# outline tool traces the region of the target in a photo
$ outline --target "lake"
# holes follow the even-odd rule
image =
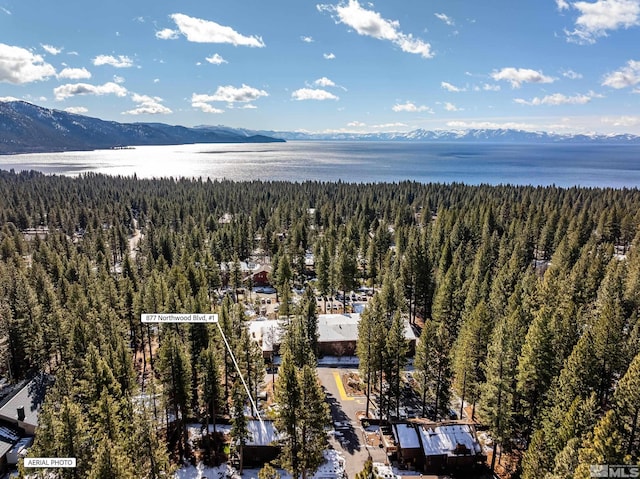
[[[640,145],[522,145],[446,143],[368,142],[313,142],[291,141],[286,143],[254,144],[205,144],[166,146],[140,146],[133,149],[31,154],[0,156],[0,169],[35,170],[48,174],[73,175],[89,172],[145,178],[160,177],[195,177],[237,180],[283,180],[300,182],[305,180],[357,182],[395,182],[405,180],[446,183],[542,185],[608,187],[640,187]]]

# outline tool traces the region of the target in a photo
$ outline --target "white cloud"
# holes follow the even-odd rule
[[[319,89],[302,88],[297,90],[292,93],[292,98],[296,100],[339,100],[339,97],[325,90]]]
[[[0,43],[0,82],[17,84],[21,84],[44,80],[56,74],[55,68],[51,65],[45,62],[42,56],[35,54],[23,48]]]
[[[389,123],[373,125],[370,127],[377,129],[382,129],[401,128],[406,128],[408,125],[404,123],[396,122],[394,123]]]
[[[324,52],[323,57],[328,60],[332,60],[336,58],[335,54],[331,53],[325,53]]]
[[[172,113],[172,110],[162,104],[162,98],[158,97],[153,97],[134,93],[132,96],[133,101],[138,104],[136,108],[123,112],[122,114],[133,115],[150,114],[148,115],[164,114],[168,114]]]
[[[604,123],[614,126],[630,127],[631,126],[640,125],[640,116],[620,116],[618,117],[604,117],[600,120]]]
[[[563,11],[561,10],[569,9],[570,6],[566,0],[556,0],[556,3],[558,10]]]
[[[80,106],[78,107],[69,107],[64,109],[66,112],[74,114],[84,114],[88,112],[89,110],[85,107]]]
[[[528,100],[517,98],[513,101],[519,104],[533,106],[548,105],[553,106],[570,104],[575,105],[579,105],[589,103],[594,98],[599,98],[602,96],[596,94],[592,91],[587,94],[580,94],[572,96],[567,96],[561,93],[557,93],[545,96],[541,98],[535,96],[532,100]]]
[[[0,11],[1,11],[7,15],[12,15],[12,12],[6,8],[0,6]]]
[[[240,87],[229,86],[219,86],[214,95],[204,94],[199,94],[193,93],[191,101],[193,107],[197,108],[206,113],[223,113],[224,110],[214,107],[209,103],[216,102],[226,102],[229,108],[233,108],[235,103],[244,103],[248,104],[238,108],[254,109],[256,106],[248,103],[268,95],[266,91],[257,89],[244,84]]]
[[[113,82],[109,82],[102,85],[94,85],[85,83],[67,84],[54,88],[53,92],[54,92],[56,100],[64,100],[70,97],[80,95],[95,95],[99,96],[111,94],[121,97],[127,96],[128,91],[123,87]]]
[[[512,88],[519,88],[524,83],[551,83],[555,81],[554,78],[546,76],[540,72],[529,69],[506,67],[508,68],[503,68],[499,71],[494,71],[491,75],[492,78],[497,81],[503,80],[511,83]]]
[[[562,75],[567,78],[574,80],[583,78],[583,75],[574,71],[570,69],[562,72]]]
[[[208,62],[215,65],[220,65],[224,63],[229,63],[222,56],[217,53],[213,55],[205,58],[207,62]]]
[[[433,110],[427,106],[422,105],[418,106],[408,100],[405,104],[397,104],[392,107],[393,112],[428,112],[433,113]]]
[[[525,123],[513,122],[501,122],[479,121],[450,121],[445,125],[450,128],[463,129],[509,129],[532,130],[540,129],[537,125]]]
[[[265,45],[261,37],[257,36],[245,36],[237,32],[230,27],[221,25],[215,22],[207,20],[192,17],[179,13],[171,15],[172,20],[175,22],[180,32],[186,37],[188,41],[199,43],[228,43],[237,46],[264,47]]]
[[[336,85],[334,82],[326,77],[322,77],[314,81],[314,85],[322,87],[335,87]]]
[[[70,68],[65,68],[57,74],[57,78],[77,80],[84,79],[88,79],[92,76],[90,72],[85,68]]]
[[[159,84],[160,80],[159,78],[155,78],[153,81],[153,83],[157,84],[158,82]]]
[[[122,55],[115,57],[111,55],[99,55],[92,60],[92,61],[95,66],[109,65],[118,68],[127,68],[133,66],[133,61],[128,56]]]
[[[359,121],[352,121],[347,124],[347,126],[352,127],[365,127],[366,125],[367,124]]]
[[[214,107],[208,103],[204,101],[200,101],[200,97],[203,95],[192,94],[192,107],[199,109],[203,112],[206,113],[219,114],[224,113],[224,110]]]
[[[5,97],[0,97],[0,102],[8,102],[21,101],[20,99],[15,97],[9,96]]]
[[[640,81],[640,61],[629,60],[626,66],[616,71],[610,73],[605,76],[602,83],[603,86],[608,86],[616,89],[620,89],[637,85]]]
[[[306,43],[310,43],[314,42],[314,39],[310,36],[300,36],[301,40]]]
[[[576,27],[575,30],[566,32],[569,40],[577,43],[588,44],[594,43],[598,38],[607,36],[608,31],[640,25],[640,0],[598,0],[594,2],[578,1],[570,5],[581,13],[575,22]],[[566,0],[562,5],[566,5]]]
[[[118,84],[122,84],[126,82],[125,78],[117,75],[114,75],[113,77],[113,81]]]
[[[59,54],[62,52],[62,48],[57,48],[53,46],[45,44],[40,45],[42,46],[42,47],[45,51],[54,56]]]
[[[500,91],[501,89],[500,85],[494,84],[490,84],[486,83],[482,85],[482,90],[487,91]]]
[[[165,29],[160,30],[155,33],[156,38],[164,40],[173,40],[178,38],[180,32],[169,28],[165,28]]]
[[[444,107],[446,111],[454,112],[458,111],[462,111],[462,110],[452,103],[448,102],[445,102]]]
[[[453,20],[450,17],[443,13],[435,13],[434,15],[439,19],[445,23],[450,26],[454,26],[455,24]]]
[[[257,89],[244,84],[240,88],[229,85],[218,87],[214,95],[198,95],[199,101],[210,102],[224,102],[228,103],[245,102],[250,102],[264,96],[269,96],[266,91]]]
[[[252,104],[246,104],[241,106],[240,105],[239,109],[257,109],[258,107],[256,105]]]
[[[441,87],[446,90],[450,92],[461,92],[467,90],[464,88],[460,88],[455,86],[450,83],[446,82],[442,81],[444,82],[441,82]]]
[[[344,24],[354,29],[358,34],[392,42],[406,52],[420,55],[425,58],[429,58],[433,57],[430,44],[418,38],[414,38],[411,34],[406,34],[399,30],[400,25],[397,20],[389,20],[382,17],[378,12],[364,8],[359,4],[358,0],[348,0],[348,3],[341,3],[337,5],[321,4],[317,5],[317,9],[322,12],[325,11],[335,14],[336,22]]]

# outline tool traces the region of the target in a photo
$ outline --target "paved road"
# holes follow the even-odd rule
[[[337,434],[330,441],[334,448],[343,453],[345,460],[345,469],[349,479],[354,479],[356,474],[362,470],[364,463],[370,454],[374,462],[384,462],[386,458],[383,450],[366,445],[363,432],[359,422],[356,418],[356,412],[365,409],[366,401],[365,397],[348,397],[340,380],[341,375],[348,373],[351,369],[326,367],[317,367],[318,375],[327,395],[327,399],[330,405],[332,418]]]

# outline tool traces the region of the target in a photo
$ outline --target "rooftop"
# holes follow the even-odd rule
[[[31,380],[14,394],[0,409],[0,418],[15,424],[18,424],[18,408],[24,407],[25,418],[22,423],[36,427],[38,423],[38,413],[45,396],[46,391],[50,383],[49,377],[41,373]]]
[[[422,441],[424,452],[426,456],[446,455],[448,456],[469,455],[477,455],[482,453],[481,447],[476,438],[473,430],[471,426],[464,424],[454,425],[432,426],[423,424],[418,426]]]

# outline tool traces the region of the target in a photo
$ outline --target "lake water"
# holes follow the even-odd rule
[[[569,186],[640,187],[640,145],[527,145],[412,143],[386,142],[291,142],[284,143],[258,144],[206,144],[167,146],[143,146],[130,149],[0,156],[0,169],[35,170],[49,174],[72,175],[89,172],[129,176],[136,174],[138,178],[167,177],[195,177],[237,180],[337,181],[352,182],[395,182],[405,180],[442,183],[548,185]]]

